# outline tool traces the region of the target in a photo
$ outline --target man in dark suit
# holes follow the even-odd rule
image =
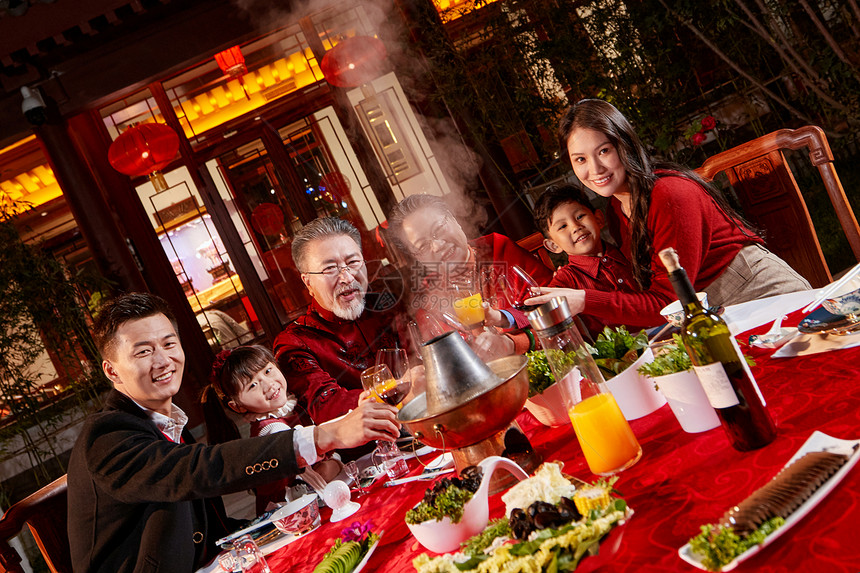
[[[399,435],[395,409],[373,401],[365,401],[339,422],[211,446],[196,444],[185,426],[188,418],[171,400],[180,388],[185,358],[175,327],[175,319],[164,301],[151,294],[131,293],[109,302],[99,313],[94,334],[103,358],[103,371],[114,384],[102,410],[88,417],[71,455],[68,472],[68,530],[74,571],[124,572],[153,571],[191,572],[212,559],[217,552],[214,542],[234,528],[226,516],[220,495],[244,490],[291,475],[332,449],[357,446],[374,439],[390,439]]]

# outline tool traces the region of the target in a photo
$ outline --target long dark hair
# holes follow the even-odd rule
[[[653,188],[659,178],[668,175],[678,175],[691,180],[700,185],[711,197],[722,212],[746,235],[751,236],[748,230],[753,228],[729,204],[721,192],[690,169],[674,163],[653,161],[630,123],[623,114],[607,101],[596,99],[584,99],[571,106],[561,119],[558,132],[559,142],[562,154],[569,158],[567,142],[576,128],[590,129],[604,134],[615,148],[626,171],[631,195],[630,221],[632,269],[634,277],[643,290],[649,289],[654,272],[651,266],[653,246],[651,232],[646,228]],[[671,173],[655,173],[666,170]]]

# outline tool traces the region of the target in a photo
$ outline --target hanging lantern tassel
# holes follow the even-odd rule
[[[117,171],[133,177],[137,177],[146,175],[157,191],[162,191],[169,188],[160,170],[165,167],[174,159],[179,148],[179,138],[175,131],[165,124],[157,123],[146,123],[144,124],[132,124],[111,144],[108,154],[108,159],[110,163]]]

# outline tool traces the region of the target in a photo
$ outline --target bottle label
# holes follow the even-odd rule
[[[705,366],[694,366],[693,368],[697,375],[712,407],[719,409],[731,407],[739,404],[739,399],[721,363],[715,362]]]
[[[767,405],[764,397],[759,387],[739,346],[735,337],[731,336],[731,341],[737,353],[741,360],[742,365],[754,388],[758,397],[763,407]]]

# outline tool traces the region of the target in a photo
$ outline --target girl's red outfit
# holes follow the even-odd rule
[[[763,243],[762,239],[749,230],[740,226],[719,209],[715,202],[699,184],[684,177],[663,172],[652,190],[647,226],[652,236],[652,252],[651,269],[654,273],[650,290],[643,292],[604,291],[592,289],[585,289],[585,313],[596,316],[609,323],[622,323],[632,327],[651,327],[665,323],[658,311],[677,298],[668,280],[668,276],[658,257],[659,250],[672,247],[678,252],[681,263],[697,291],[703,290],[724,271],[744,246]],[[610,232],[620,241],[622,253],[631,260],[631,240],[628,217],[623,214],[619,200],[612,200],[609,220]]]

